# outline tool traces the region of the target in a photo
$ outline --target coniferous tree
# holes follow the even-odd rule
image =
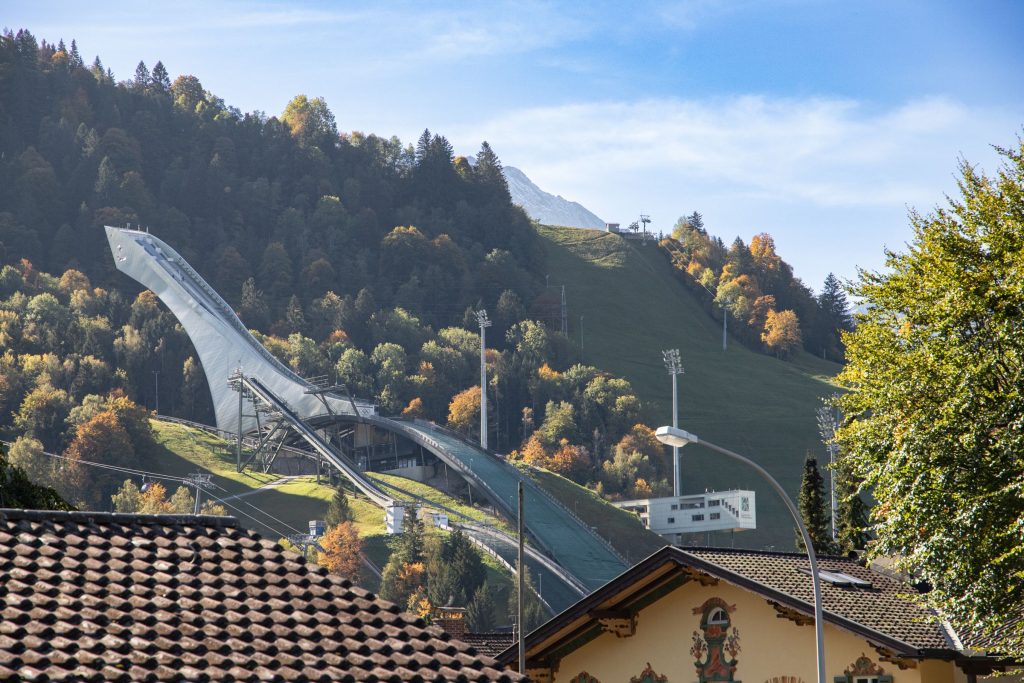
[[[69,59],[69,65],[72,69],[77,68],[82,68],[84,65],[83,60],[80,54],[75,40],[72,38]]]
[[[470,632],[479,633],[491,631],[496,627],[494,614],[496,606],[494,591],[489,583],[485,582],[476,590],[467,606],[466,618]]]
[[[169,92],[171,83],[168,73],[161,60],[154,65],[151,75],[151,86],[157,93],[165,94]]]
[[[431,135],[429,128],[425,128],[423,132],[417,141],[415,149],[415,164],[420,165],[430,155]]]
[[[333,527],[347,521],[352,521],[352,515],[348,499],[343,485],[339,482],[334,496],[328,507],[325,517],[325,522],[328,527]]]
[[[840,281],[833,273],[828,273],[823,288],[817,299],[817,315],[814,328],[814,343],[821,355],[841,362],[845,354],[841,337],[842,332],[852,331],[853,323],[848,301]]]
[[[418,563],[424,561],[425,539],[425,530],[423,522],[419,516],[419,507],[414,505],[405,508],[403,520],[403,531],[398,548],[396,552],[403,563]]]
[[[869,524],[868,515],[868,509],[859,492],[857,483],[847,468],[843,467],[840,460],[835,473],[837,480],[836,486],[837,506],[836,529],[836,540],[837,550],[842,553],[863,550],[871,538],[867,530]]]
[[[143,61],[140,61],[137,66],[132,84],[133,89],[139,92],[143,92],[147,90],[150,85],[151,76],[149,70]]]
[[[825,494],[824,481],[818,468],[816,458],[808,452],[804,465],[804,470],[798,500],[798,507],[816,553],[823,554],[833,553],[835,548],[831,537],[829,507]],[[796,539],[798,548],[805,549],[802,537],[798,533]]]

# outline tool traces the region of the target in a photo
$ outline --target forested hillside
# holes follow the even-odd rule
[[[415,145],[362,133],[340,133],[326,102],[297,95],[280,115],[243,114],[203,88],[196,76],[171,77],[163,64],[139,65],[133,78],[118,83],[98,57],[86,68],[75,43],[51,45],[21,31],[0,36],[0,436],[16,441],[11,458],[75,503],[105,508],[118,483],[115,477],[90,475],[74,461],[99,459],[126,466],[152,446],[142,408],[207,422],[212,420],[206,381],[188,337],[156,297],[116,271],[101,228],[107,224],[148,228],[185,256],[219,290],[269,350],[303,376],[325,376],[378,403],[382,414],[426,417],[475,437],[479,429],[478,353],[481,344],[473,311],[486,308],[494,325],[487,331],[489,442],[500,450],[617,498],[669,492],[666,452],[641,420],[658,412],[643,406],[631,382],[580,362],[580,348],[546,323],[557,317],[558,301],[541,276],[552,272],[555,249],[511,202],[501,163],[485,141],[471,165],[441,136],[425,131]],[[758,347],[756,311],[796,309],[803,329],[820,322],[818,303],[762,236],[727,250],[690,217],[680,223],[672,249],[681,279],[704,292],[713,290],[742,324],[731,325],[741,338]],[[42,455],[43,449],[70,458],[59,463]],[[614,338],[615,324],[597,329]]]
[[[704,305],[709,314],[732,325],[732,333],[750,348],[788,359],[800,348],[828,360],[843,362],[844,350],[841,333],[853,329],[853,321],[845,294],[839,281],[832,273],[828,275],[817,297],[794,273],[792,267],[778,255],[772,236],[766,233],[755,234],[748,246],[739,235],[726,247],[722,239],[709,233],[700,214],[695,212],[678,220],[671,236],[662,241],[678,273],[678,277]]]
[[[43,449],[66,453],[91,420],[124,402],[194,419],[210,421],[205,380],[186,335],[155,297],[116,272],[101,229],[105,225],[146,226],[181,252],[223,294],[269,349],[303,376],[325,375],[378,402],[383,413],[428,417],[473,435],[478,426],[477,356],[480,342],[471,310],[486,307],[494,324],[487,333],[492,442],[504,451],[523,447],[523,458],[586,482],[596,482],[620,440],[634,433],[640,405],[628,382],[579,364],[567,339],[536,320],[548,316],[538,274],[546,270],[542,242],[522,211],[512,205],[498,156],[484,142],[472,166],[454,155],[446,139],[425,131],[415,146],[360,133],[340,134],[325,102],[297,95],[279,117],[240,113],[203,88],[195,76],[170,77],[163,65],[139,66],[133,78],[118,83],[98,58],[86,68],[75,43],[50,45],[21,30],[0,38],[0,259],[0,319],[4,353],[0,360],[0,433],[24,441],[15,451],[25,464]],[[110,482],[96,490],[64,490],[71,500],[102,505],[110,493]],[[652,462],[641,492],[656,484],[656,449],[647,444]],[[614,487],[632,491],[635,480]]]

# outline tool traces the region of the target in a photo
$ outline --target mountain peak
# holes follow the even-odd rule
[[[513,203],[521,206],[531,218],[543,224],[585,228],[603,229],[606,223],[599,217],[577,202],[571,201],[543,190],[530,180],[519,168],[504,165],[504,171]]]

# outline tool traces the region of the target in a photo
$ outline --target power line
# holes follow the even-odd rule
[[[43,452],[43,455],[53,458],[113,471],[161,480],[178,482],[184,485],[194,485],[194,480],[137,469],[128,468],[92,461],[70,458],[66,456]],[[280,529],[266,522],[229,503],[211,492],[207,491],[208,496],[224,506],[233,510],[279,534],[283,537],[287,537],[288,533],[282,533]],[[304,533],[289,524],[247,501],[242,501],[247,505],[274,522],[287,528],[296,533]],[[211,485],[223,491],[228,491],[225,487],[210,481]]]

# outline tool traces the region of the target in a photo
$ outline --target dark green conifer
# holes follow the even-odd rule
[[[496,605],[494,596],[494,592],[489,583],[486,582],[476,590],[467,606],[466,617],[470,631],[474,633],[488,632],[494,629],[496,625],[494,615]]]
[[[325,521],[328,527],[332,527],[347,521],[352,521],[352,515],[348,499],[343,485],[339,483],[334,496],[328,507],[325,517]]]
[[[831,535],[829,508],[825,494],[823,478],[818,468],[816,458],[808,452],[804,465],[804,469],[798,501],[798,508],[815,550],[819,554],[832,554],[835,550]],[[796,543],[801,550],[805,548],[802,538],[797,534]]]

